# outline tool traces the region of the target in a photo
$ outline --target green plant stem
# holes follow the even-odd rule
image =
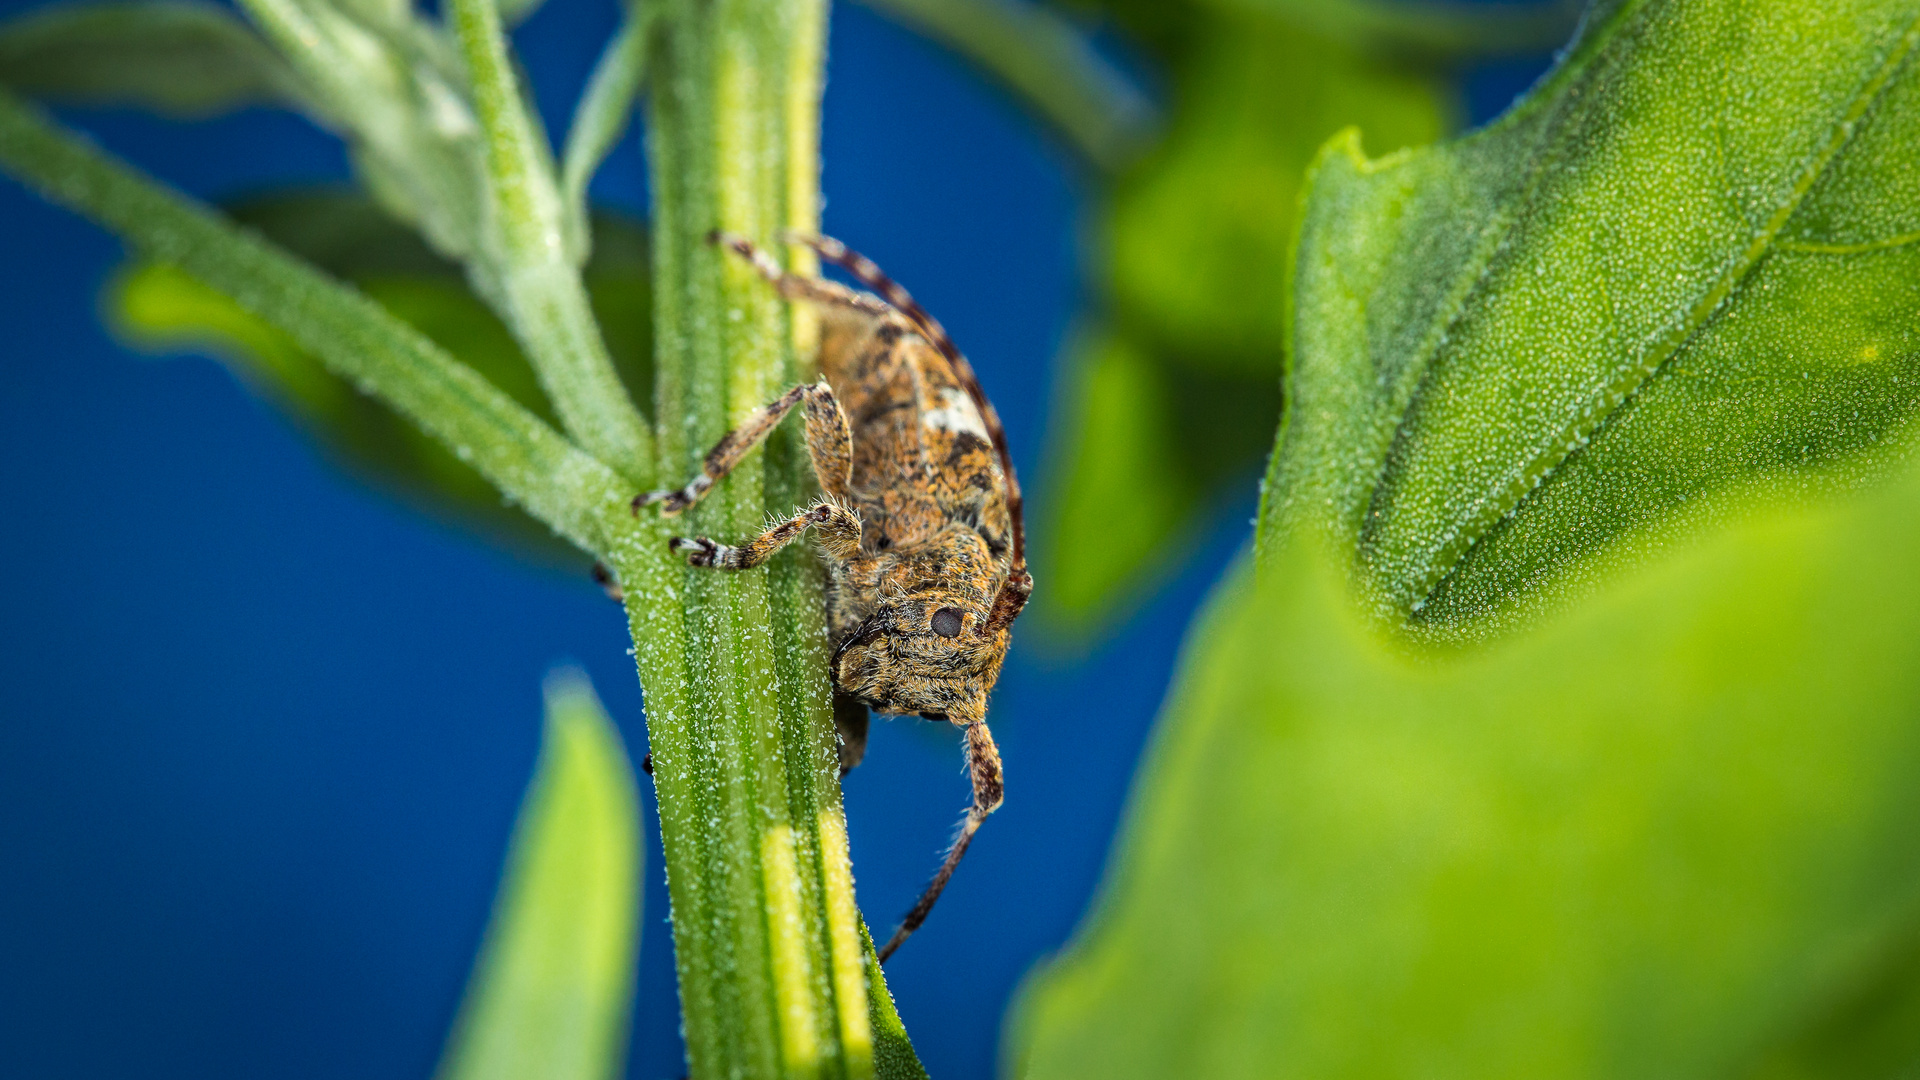
[[[529,114],[508,54],[499,8],[493,0],[451,0],[452,22],[467,65],[474,101],[484,135],[484,167],[488,200],[481,252],[513,327],[567,431],[585,448],[630,478],[643,483],[653,479],[652,440],[618,377],[599,330],[567,240],[566,218],[544,139]]]
[[[854,903],[827,680],[821,573],[816,559],[797,546],[763,570],[729,575],[687,568],[664,544],[669,531],[741,536],[757,530],[768,510],[786,511],[815,490],[799,434],[789,425],[683,521],[628,513],[633,485],[373,301],[61,130],[31,106],[0,92],[0,164],[52,200],[91,217],[159,263],[172,264],[284,332],[340,375],[414,420],[558,533],[611,564],[623,584],[647,705],[690,1061],[694,1077],[924,1077],[897,1020]],[[807,309],[789,309],[745,266],[721,259],[704,238],[717,225],[766,239],[785,227],[817,228],[817,131],[825,0],[679,0],[655,40],[653,112],[660,416],[668,471],[691,473],[706,445],[782,386],[807,377],[815,322]],[[790,251],[796,270],[815,269],[808,255]]]
[[[998,80],[1057,129],[1077,151],[1098,168],[1112,173],[1125,165],[1144,148],[1155,126],[1155,108],[1130,80],[1098,54],[1078,29],[1051,9],[1026,0],[860,0],[946,45]]]
[[[142,175],[54,125],[32,106],[0,91],[0,164],[54,202],[83,213],[137,246],[149,257],[178,267],[288,333],[343,377],[393,405],[474,465],[505,494],[581,548],[603,553],[624,551],[641,542],[625,508],[629,485],[477,374],[377,304],[272,245],[238,229],[212,211]]]
[[[678,598],[679,605],[629,603],[643,682],[670,888],[686,1038],[693,1077],[867,1077],[875,1071],[867,964],[852,896],[826,674],[821,573],[816,558],[796,544],[764,570],[731,575],[667,566],[639,590]],[[718,227],[770,242],[783,229],[817,227],[817,115],[825,15],[824,0],[673,0],[662,4],[651,45],[648,130],[654,197],[657,397],[660,457],[668,484],[693,473],[708,446],[749,412],[801,377],[811,346],[812,314],[784,304],[746,265],[724,257],[706,239]],[[784,514],[816,490],[797,434],[790,424],[731,474],[675,531],[732,538],[753,534],[770,511]],[[787,251],[798,270],[814,269],[806,257]],[[872,993],[885,994],[875,968]]]

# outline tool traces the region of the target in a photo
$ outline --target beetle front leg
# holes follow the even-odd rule
[[[660,504],[663,516],[675,516],[702,500],[717,482],[729,474],[752,449],[760,445],[794,406],[804,404],[806,440],[811,462],[821,485],[828,495],[844,497],[851,477],[852,460],[851,439],[848,423],[830,387],[824,381],[793,387],[772,402],[753,411],[738,427],[724,436],[705,456],[701,472],[682,488],[658,490],[635,496],[630,506],[636,514],[644,506]]]
[[[739,547],[725,545],[704,537],[689,538],[674,537],[669,540],[670,549],[687,554],[689,565],[731,570],[749,569],[763,564],[781,549],[798,538],[810,527],[817,530],[823,547],[829,556],[840,559],[851,558],[860,549],[861,521],[854,511],[839,502],[824,501],[775,526]]]

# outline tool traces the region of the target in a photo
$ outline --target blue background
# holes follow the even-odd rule
[[[483,927],[508,833],[538,747],[540,676],[557,661],[586,667],[637,757],[646,743],[622,615],[589,583],[529,567],[425,520],[324,465],[290,426],[211,362],[141,358],[118,349],[100,328],[97,296],[121,249],[100,231],[0,180],[0,703],[0,1061],[9,1076],[352,1077],[422,1080],[431,1073]],[[824,121],[826,225],[904,280],[973,355],[1029,477],[1045,444],[1056,355],[1080,298],[1080,231],[1090,189],[1068,155],[955,59],[853,4],[835,7]],[[1023,972],[1066,939],[1093,890],[1137,758],[1193,608],[1242,539],[1252,478],[1238,504],[1168,585],[1094,653],[1064,661],[1030,640],[1015,651],[993,706],[1011,792],[928,925],[888,967],[900,1011],[929,1070],[940,1079],[993,1075],[1003,1009]],[[885,929],[918,892],[968,795],[952,732],[897,720],[877,725],[867,761],[846,783],[854,862],[868,921]],[[211,199],[348,175],[339,144],[297,118],[261,111],[189,127],[118,112],[74,114],[103,144],[190,192]],[[517,36],[551,130],[559,131],[616,12],[613,0],[552,0]],[[652,838],[629,1075],[670,1079],[683,1073],[657,836]],[[640,213],[647,204],[638,136],[629,136],[595,182],[599,199]],[[1466,83],[1475,119],[1498,110],[1540,70],[1536,61],[1470,72]]]

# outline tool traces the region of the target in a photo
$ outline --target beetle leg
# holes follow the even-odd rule
[[[754,448],[760,444],[796,405],[805,402],[806,440],[812,464],[823,489],[831,496],[844,497],[851,481],[852,453],[850,427],[830,387],[824,381],[794,387],[769,404],[754,410],[742,424],[721,438],[705,457],[701,472],[682,488],[652,491],[635,497],[631,504],[635,514],[643,506],[660,503],[664,516],[674,516],[696,504]]]
[[[839,502],[824,501],[781,523],[740,546],[723,545],[704,537],[672,537],[668,543],[672,550],[686,553],[690,565],[732,570],[749,569],[763,564],[781,549],[798,538],[810,527],[817,528],[823,546],[829,555],[838,558],[850,558],[858,551],[861,533],[860,519],[854,511]]]

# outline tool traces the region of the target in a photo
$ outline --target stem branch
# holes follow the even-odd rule
[[[603,340],[570,249],[565,211],[544,139],[529,115],[509,56],[496,0],[452,0],[451,19],[464,56],[483,135],[487,202],[483,210],[481,257],[507,310],[509,320],[569,434],[603,461],[639,482],[651,481],[653,469],[651,437],[618,377]]]
[[[211,210],[163,186],[57,127],[35,108],[0,91],[0,164],[53,201],[82,213],[135,244],[152,259],[178,267],[294,337],[335,372],[394,406],[475,466],[508,496],[581,548],[606,556],[633,545],[636,531],[624,508],[630,486],[476,373],[377,304],[267,242],[238,229]]]

